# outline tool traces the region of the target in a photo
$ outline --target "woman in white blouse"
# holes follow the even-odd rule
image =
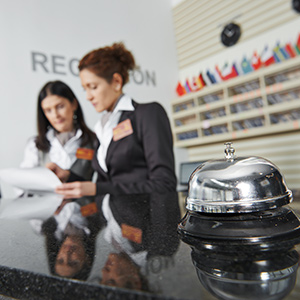
[[[29,139],[25,148],[24,157],[20,167],[25,168],[30,168],[40,166],[48,166],[54,163],[64,169],[70,169],[76,174],[83,177],[87,180],[91,179],[93,172],[91,165],[91,161],[96,140],[95,134],[89,129],[85,123],[83,113],[79,103],[75,95],[68,85],[60,81],[50,81],[43,86],[39,94],[37,108],[37,123],[38,135]],[[70,181],[70,178],[60,178],[64,181]]]

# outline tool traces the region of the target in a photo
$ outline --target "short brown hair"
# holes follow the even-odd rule
[[[113,45],[93,50],[84,56],[80,61],[78,67],[80,71],[87,69],[94,73],[98,76],[104,78],[109,84],[111,81],[114,73],[117,73],[121,75],[123,80],[123,86],[127,83],[129,79],[129,71],[134,69],[136,67],[134,58],[131,52],[128,50],[126,48],[122,42],[118,43],[114,43]]]

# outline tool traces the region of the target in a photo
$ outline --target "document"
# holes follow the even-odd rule
[[[45,220],[54,214],[54,213],[62,201],[62,196],[53,193],[46,195],[42,196],[24,197],[13,199],[0,199],[0,219],[18,219],[29,220],[34,219]]]
[[[0,219],[37,219],[44,220],[50,217],[55,211],[62,201],[63,197],[55,193],[55,188],[62,183],[57,176],[50,170],[44,167],[38,167],[34,168],[9,168],[0,170],[0,179],[8,184],[12,185],[15,188],[17,188],[17,193],[21,188],[21,193],[17,194],[24,194],[23,196],[15,199],[5,198],[0,199]],[[26,194],[34,194],[30,197],[26,197]]]
[[[57,186],[61,184],[60,180],[52,171],[47,168],[43,167],[36,167],[34,168],[12,168],[4,169],[0,170],[0,179],[9,184],[15,187],[23,190],[28,192],[37,193],[41,192],[48,193],[54,193]]]

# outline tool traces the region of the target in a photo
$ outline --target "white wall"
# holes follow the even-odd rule
[[[179,78],[183,83],[187,78],[191,79],[194,75],[195,76],[199,75],[199,72],[205,73],[208,68],[211,72],[215,70],[215,66],[218,65],[220,69],[227,63],[230,65],[235,62],[241,63],[242,59],[245,57],[250,60],[255,50],[260,55],[266,45],[271,49],[275,47],[277,42],[280,42],[280,45],[284,45],[288,42],[292,42],[293,46],[297,41],[298,35],[300,32],[300,18],[290,21],[279,27],[272,29],[244,42],[238,43],[234,46],[226,48],[224,46],[224,50],[203,60],[184,68],[180,69],[179,74]]]
[[[124,90],[139,102],[158,101],[170,112],[170,100],[175,97],[175,88],[178,76],[171,10],[172,6],[171,0],[126,0],[88,0],[82,1],[66,0],[62,1],[20,0],[8,1],[0,0],[0,39],[1,43],[0,52],[0,136],[1,140],[0,155],[0,168],[18,166],[22,158],[24,146],[29,137],[36,134],[36,110],[37,94],[44,83],[50,80],[60,79],[70,85],[82,104],[88,125],[92,128],[98,116],[86,99],[78,77],[72,74],[77,72],[76,62],[72,59],[79,59],[90,50],[110,44],[116,41],[123,41],[128,49],[132,51],[138,64],[141,68],[143,75],[136,73],[135,83],[133,79]],[[45,65],[48,74],[41,65],[36,65],[33,71],[32,52],[43,53],[35,58],[47,58]],[[150,81],[145,79],[145,71],[151,75]],[[55,59],[55,64],[51,63],[51,59]]]

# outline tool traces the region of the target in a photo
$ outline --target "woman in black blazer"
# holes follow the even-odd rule
[[[176,178],[174,170],[173,139],[168,117],[162,106],[156,102],[144,104],[140,104],[136,102],[123,92],[123,87],[129,80],[129,71],[135,69],[135,61],[133,56],[121,42],[113,45],[94,50],[83,57],[79,64],[80,77],[82,85],[86,92],[86,96],[99,114],[99,120],[94,129],[99,141],[99,146],[94,155],[93,166],[98,174],[97,183],[84,181],[70,171],[61,169],[54,165],[50,168],[61,178],[67,178],[71,182],[65,183],[58,187],[56,192],[67,198],[78,198],[84,196],[96,196],[98,207],[102,207],[103,199],[109,197],[109,206],[120,211],[125,210],[127,205],[141,205],[141,214],[152,212],[155,216],[153,220],[161,214],[165,215],[168,210],[171,218],[178,221],[179,217],[179,210],[176,189]]]

